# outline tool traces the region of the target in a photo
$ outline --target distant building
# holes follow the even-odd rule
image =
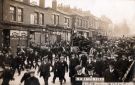
[[[87,37],[91,37],[95,36],[100,35],[108,36],[109,34],[108,35],[108,30],[110,27],[112,23],[112,21],[108,18],[105,16],[101,16],[103,17],[99,18],[91,14],[90,11],[83,11],[82,9],[72,8],[69,6],[64,6],[63,4],[59,4],[57,8],[57,10],[61,10],[69,13],[72,15],[73,22],[72,22],[74,30],[80,33],[85,36],[86,36],[87,33]]]
[[[124,19],[124,21],[118,24],[115,24],[114,28],[115,36],[123,37],[124,36],[129,36],[130,30],[130,29],[126,21]]]

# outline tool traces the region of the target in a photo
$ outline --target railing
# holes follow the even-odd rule
[[[133,68],[134,70],[134,66],[135,62],[134,60],[124,75],[124,77],[122,79],[123,83],[125,81],[128,75],[131,71]]]

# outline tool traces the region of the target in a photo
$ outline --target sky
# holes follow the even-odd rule
[[[74,7],[81,8],[83,10],[88,10],[94,15],[98,17],[101,17],[99,16],[104,15],[111,19],[113,23],[119,23],[123,21],[123,20],[127,20],[128,24],[132,31],[133,30],[135,33],[135,0],[57,0],[59,5],[61,2],[64,5],[71,5],[69,6]],[[46,7],[51,7],[51,4],[52,0],[46,0],[46,4],[45,2]],[[35,0],[37,1],[39,0]]]

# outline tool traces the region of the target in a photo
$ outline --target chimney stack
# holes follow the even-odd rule
[[[53,0],[52,3],[52,8],[56,10],[57,10],[57,0]]]
[[[39,6],[45,8],[45,0],[39,0]]]

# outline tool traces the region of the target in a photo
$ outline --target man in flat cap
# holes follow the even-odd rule
[[[40,77],[43,77],[45,84],[46,85],[48,85],[48,80],[50,76],[50,67],[52,66],[50,62],[48,61],[48,57],[44,57],[44,59],[42,63],[39,68],[38,73],[40,73]]]
[[[109,65],[109,66],[108,70],[107,68],[104,74],[105,83],[106,82],[119,82],[120,76],[120,74],[118,70],[116,68],[115,70],[114,63],[112,61]]]
[[[35,77],[34,74],[35,76],[35,71],[31,70],[33,71],[30,71],[30,76],[26,81],[24,85],[40,85],[38,78]]]
[[[82,85],[82,81],[79,81],[75,79],[77,78],[86,76],[85,75],[85,73],[83,71],[86,69],[80,65],[77,65],[75,68],[76,72],[74,76],[74,83],[71,85]]]
[[[25,85],[26,81],[30,76],[30,66],[28,65],[25,66],[26,70],[26,71],[21,79],[20,84],[21,85],[22,82],[24,82],[24,85]]]

